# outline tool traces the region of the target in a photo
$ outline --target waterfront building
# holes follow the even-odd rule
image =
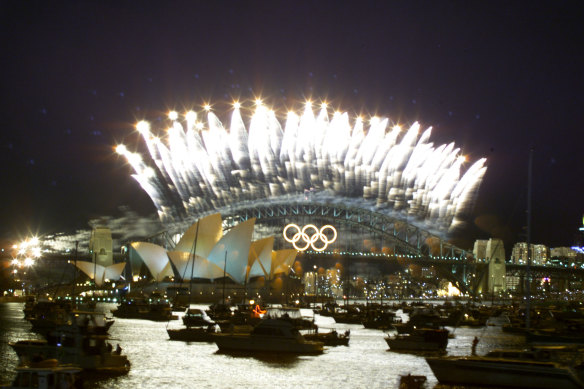
[[[525,264],[527,261],[527,243],[525,242],[519,242],[515,243],[512,249],[511,258],[511,262],[514,264]]]
[[[521,277],[513,275],[509,276],[506,276],[505,280],[506,288],[507,291],[515,291],[519,290],[521,281]]]
[[[544,265],[549,261],[550,255],[550,251],[548,247],[542,244],[537,244],[533,245],[533,257],[535,261],[534,264],[540,265]]]
[[[428,279],[435,279],[437,276],[435,268],[432,266],[428,267],[422,267],[420,273],[421,271],[421,278]]]
[[[577,255],[576,251],[569,247],[557,247],[553,248],[550,248],[550,258],[558,258],[572,260],[570,259],[575,259]]]

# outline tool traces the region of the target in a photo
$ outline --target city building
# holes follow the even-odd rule
[[[511,275],[513,276],[507,276],[506,279],[506,287],[508,291],[515,291],[519,290],[521,281],[521,277]]]
[[[536,265],[543,265],[547,263],[550,257],[550,251],[548,247],[542,244],[531,244],[531,264]],[[513,247],[511,257],[511,262],[515,264],[526,264],[528,259],[527,244],[526,242],[517,242]]]
[[[569,247],[558,247],[554,248],[550,248],[550,259],[552,260],[557,259],[571,261],[575,260],[578,254],[577,251]]]
[[[421,278],[430,279],[435,279],[437,276],[435,268],[431,266],[432,267],[422,267],[421,270]]]

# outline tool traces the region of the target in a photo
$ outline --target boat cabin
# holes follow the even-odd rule
[[[24,366],[16,368],[16,376],[12,384],[9,388],[32,388],[41,389],[82,388],[83,384],[80,375],[81,369],[74,366],[59,366],[57,360],[52,359],[40,362],[32,366]]]

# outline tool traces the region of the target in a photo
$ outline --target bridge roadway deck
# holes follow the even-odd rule
[[[477,261],[473,258],[463,260],[455,258],[441,258],[426,256],[402,255],[390,255],[379,253],[358,253],[304,252],[298,254],[297,259],[303,262],[305,266],[319,265],[332,266],[339,262],[342,266],[349,266],[356,263],[370,263],[380,266],[380,270],[390,274],[403,270],[412,265],[418,265],[422,267],[433,267],[436,271],[437,278],[443,278],[449,280],[462,291],[474,294],[480,281],[488,272],[488,263]],[[74,276],[73,267],[67,264],[74,262],[74,256],[70,253],[44,253],[42,260],[46,266],[38,267],[37,275],[49,278],[63,278],[62,273],[67,273],[64,278],[69,279]],[[531,265],[530,270],[531,280],[542,279],[546,277],[584,283],[584,269],[576,267],[562,267],[557,265],[537,266]],[[527,269],[526,265],[512,264],[506,263],[506,275],[525,278]],[[87,256],[78,256],[78,260],[90,261],[91,257]],[[116,263],[124,258],[115,258]]]

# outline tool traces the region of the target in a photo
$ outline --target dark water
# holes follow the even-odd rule
[[[359,325],[336,324],[333,319],[316,315],[315,319],[321,328],[334,328],[341,333],[350,328],[351,334],[350,346],[328,347],[324,354],[315,356],[272,356],[268,357],[236,356],[218,353],[215,343],[187,343],[168,340],[166,329],[168,324],[143,320],[117,319],[110,331],[113,344],[119,343],[133,365],[129,374],[120,377],[88,381],[89,388],[292,388],[398,388],[399,376],[405,374],[425,375],[428,380],[425,387],[434,388],[437,382],[422,355],[390,352],[384,338],[385,334],[378,330],[368,330]],[[23,319],[22,303],[0,303],[0,382],[7,383],[12,379],[17,357],[7,342],[40,337],[30,331],[30,324]],[[476,352],[480,355],[495,347],[510,347],[522,344],[522,337],[503,333],[500,326],[488,326],[480,329],[458,328],[454,330],[456,337],[449,340],[448,355],[470,355],[472,339],[477,335],[480,339]],[[102,304],[97,308],[106,312],[114,308],[115,304]],[[170,327],[178,327],[181,321],[172,321]],[[307,317],[312,314],[310,310],[304,310]]]

